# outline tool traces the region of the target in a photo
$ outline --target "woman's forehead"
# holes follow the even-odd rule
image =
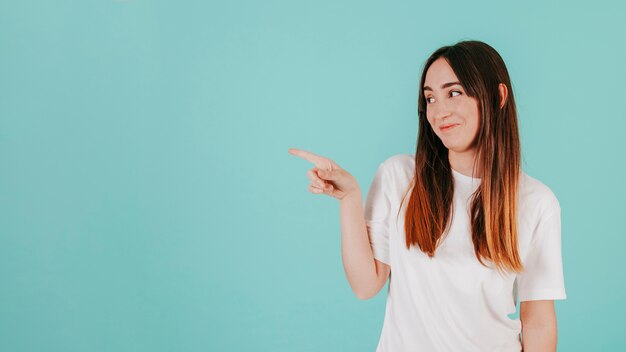
[[[457,77],[452,68],[444,58],[440,56],[440,58],[434,61],[431,65],[427,71],[424,83],[424,89],[426,90],[443,89],[450,85],[446,83],[459,82]],[[446,87],[441,86],[446,85]]]

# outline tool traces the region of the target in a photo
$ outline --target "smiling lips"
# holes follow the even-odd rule
[[[447,131],[448,131],[455,127],[459,125],[458,123],[451,123],[453,124],[448,124],[440,126],[439,129],[444,132]]]

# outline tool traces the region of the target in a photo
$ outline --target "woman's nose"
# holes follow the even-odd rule
[[[433,116],[436,120],[440,120],[444,118],[449,116],[451,112],[448,106],[444,103],[437,103],[431,105],[432,110]]]

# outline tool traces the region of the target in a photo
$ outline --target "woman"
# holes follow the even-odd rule
[[[308,172],[311,193],[326,194],[340,200],[343,263],[349,283],[359,299],[367,299],[376,295],[390,279],[385,318],[377,351],[556,351],[557,329],[553,300],[566,298],[562,271],[560,209],[558,200],[548,187],[521,171],[519,138],[516,109],[509,75],[502,57],[490,46],[480,41],[463,41],[436,50],[426,62],[421,77],[418,102],[419,128],[416,154],[397,154],[380,163],[363,208],[360,189],[356,179],[331,160],[302,150],[290,149],[290,153],[313,162],[316,166]],[[520,302],[520,319],[509,317],[516,311],[516,301]]]

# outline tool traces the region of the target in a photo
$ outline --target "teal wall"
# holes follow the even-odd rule
[[[613,351],[626,344],[622,320],[626,313],[626,285],[622,261],[626,239],[624,227],[626,94],[625,2],[588,1],[558,4],[554,2],[450,1],[365,2],[361,1],[39,1],[3,0],[0,4],[0,351],[373,351],[378,341],[385,308],[385,293],[365,302],[357,299],[347,283],[341,261],[338,201],[307,192],[309,163],[286,153],[292,146],[328,156],[354,174],[365,193],[380,162],[393,154],[414,152],[417,129],[416,100],[418,75],[427,56],[438,47],[465,39],[479,39],[495,46],[507,63],[519,109],[525,172],[551,186],[562,205],[564,270],[568,300],[557,302],[560,351]]]

